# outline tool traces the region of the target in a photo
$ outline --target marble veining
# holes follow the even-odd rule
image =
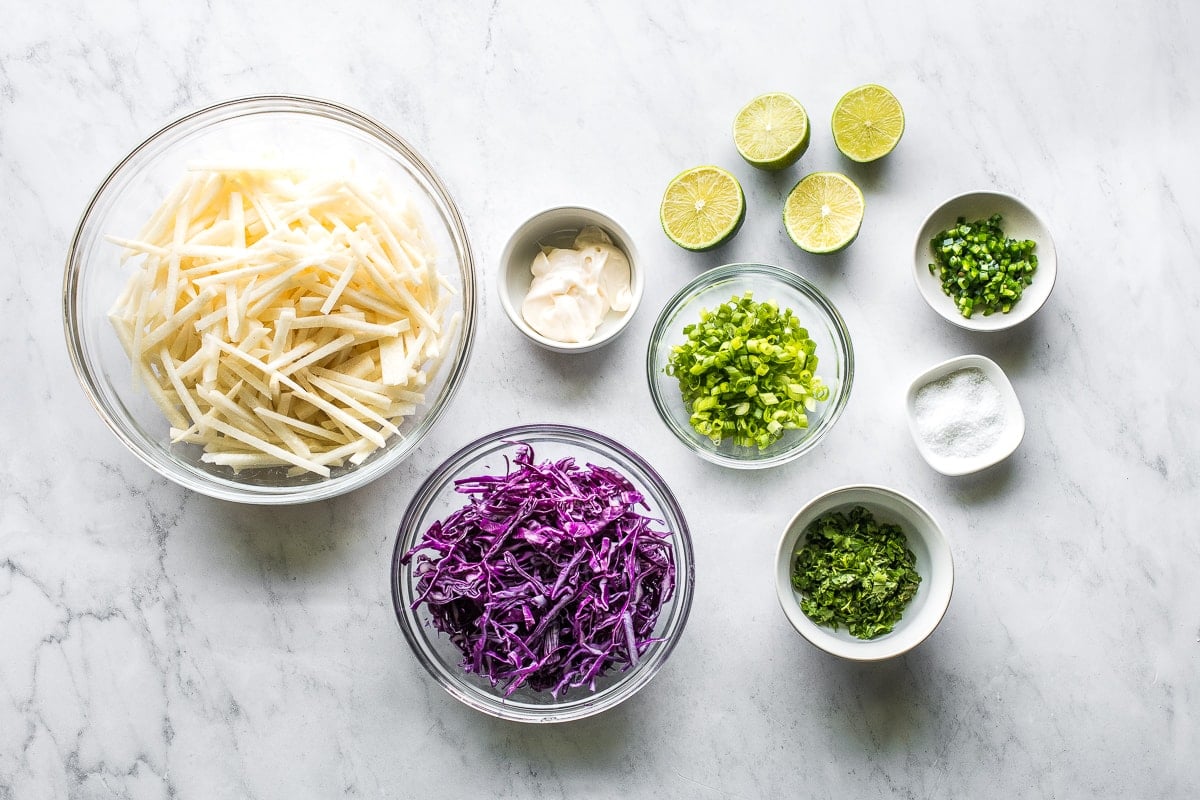
[[[338,5],[119,2],[8,7],[0,43],[0,794],[0,800],[49,798],[612,797],[1191,797],[1200,794],[1200,564],[1200,332],[1200,258],[1196,7],[1190,4],[880,4],[587,3],[441,4],[356,0]],[[67,359],[61,323],[61,271],[72,230],[97,183],[140,140],[174,117],[223,98],[276,91],[326,97],[363,110],[402,134],[436,167],[462,211],[480,265],[481,331],[463,390],[427,442],[396,471],[354,494],[312,506],[272,510],[232,506],[191,494],[156,476],[121,447],[87,403]],[[392,614],[387,570],[396,524],[417,483],[450,451],[495,427],[537,421],[582,423],[634,445],[674,487],[696,535],[697,587],[690,624],[672,660],[644,693],[601,717],[551,729],[504,724],[461,706],[427,678],[405,644]],[[841,309],[853,336],[858,370],[847,413],[818,449],[786,468],[750,474],[722,470],[685,452],[655,417],[643,376],[645,347],[656,310],[699,270],[738,259],[782,263],[818,283]],[[951,534],[958,583],[940,629],[912,654],[881,665],[846,664],[813,650],[790,629],[776,605],[770,568],[779,533],[796,508],[820,491],[853,481],[888,484],[921,500]],[[622,338],[599,352],[570,358],[536,350],[509,325],[496,299],[497,258],[510,231],[536,209],[562,203],[594,205],[622,222],[636,240],[649,272],[642,309]],[[984,336],[952,328],[922,304],[908,270],[913,236],[927,211],[951,193],[988,187],[1018,194],[1047,218],[1059,249],[1059,282],[1044,310],[1014,331]],[[931,364],[972,351],[993,358],[1011,377],[1027,418],[1027,436],[1011,459],[977,476],[943,478],[922,462],[903,422],[906,383]],[[713,254],[684,254],[660,234],[656,208],[667,180],[701,162],[729,167],[744,184],[750,213],[738,238]],[[838,256],[809,257],[790,245],[778,219],[783,197],[803,172],[842,169],[865,189],[868,213],[858,242]],[[758,174],[739,161],[728,132],[735,111],[752,96],[771,89],[793,92],[813,117],[812,145],[798,167],[781,175]],[[907,109],[907,132],[894,154],[874,166],[854,166],[837,155],[827,128],[830,109],[844,90],[868,81],[889,85]]]

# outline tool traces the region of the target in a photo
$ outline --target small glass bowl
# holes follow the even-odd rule
[[[737,263],[711,269],[691,281],[666,304],[652,330],[647,355],[647,374],[652,400],[661,418],[678,439],[704,459],[732,468],[753,469],[771,467],[790,462],[813,448],[839,418],[849,398],[854,372],[854,357],[849,333],[837,309],[814,285],[790,271],[765,264]],[[735,445],[729,439],[716,444],[693,429],[689,421],[690,413],[681,396],[678,381],[665,372],[673,347],[684,342],[683,327],[699,320],[702,309],[712,308],[750,290],[756,301],[776,300],[781,308],[791,308],[816,344],[817,374],[829,388],[830,397],[809,414],[808,428],[786,431],[781,438],[764,449]]]
[[[403,140],[373,120],[353,110],[327,101],[287,96],[261,96],[223,102],[185,116],[156,132],[124,158],[102,183],[84,212],[69,249],[63,288],[64,327],[72,363],[83,388],[105,423],[138,458],[163,476],[187,488],[218,499],[264,505],[302,503],[331,497],[363,486],[393,468],[417,446],[444,411],[463,378],[475,332],[477,295],[474,261],[460,214],[434,170]],[[227,157],[255,158],[270,153],[295,164],[353,164],[388,180],[395,189],[408,194],[426,224],[441,262],[440,269],[457,295],[446,311],[446,323],[457,314],[461,321],[446,346],[445,364],[425,389],[426,403],[362,465],[337,468],[328,479],[310,473],[289,477],[285,467],[241,471],[202,462],[200,445],[170,442],[169,423],[147,392],[134,382],[131,363],[106,316],[135,267],[121,264],[121,248],[103,238],[108,234],[134,236],[192,162]]]
[[[447,692],[471,708],[502,719],[521,722],[546,723],[577,720],[603,712],[630,698],[650,681],[666,661],[684,629],[690,608],[694,581],[694,561],[690,534],[679,504],[661,477],[639,456],[608,437],[580,428],[562,425],[538,424],[503,429],[478,439],[451,456],[426,479],[407,508],[399,528],[392,564],[392,591],[394,607],[401,628],[418,660]],[[672,598],[662,607],[653,636],[661,640],[652,645],[637,664],[625,671],[611,670],[597,680],[594,693],[584,688],[572,689],[556,698],[548,691],[536,692],[523,687],[507,698],[484,677],[465,671],[460,665],[462,654],[448,638],[433,628],[427,606],[413,607],[416,582],[411,562],[403,565],[401,558],[419,542],[432,523],[463,507],[467,497],[455,491],[455,480],[470,476],[505,473],[509,460],[521,443],[532,446],[536,462],[573,457],[579,465],[590,464],[619,470],[644,496],[649,506],[647,516],[661,520],[664,527],[672,532],[677,583]]]

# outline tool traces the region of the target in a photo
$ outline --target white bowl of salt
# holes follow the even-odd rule
[[[944,475],[957,476],[976,472],[999,462],[1011,454],[1022,440],[1025,429],[1024,415],[1012,385],[1005,373],[996,363],[981,355],[963,355],[938,364],[917,377],[908,388],[906,404],[909,427],[918,450],[931,467]]]

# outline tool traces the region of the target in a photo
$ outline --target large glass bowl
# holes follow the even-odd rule
[[[124,158],[102,183],[83,214],[69,249],[64,284],[64,325],[71,359],[85,392],[107,425],[136,456],[163,476],[187,488],[219,499],[258,504],[288,504],[327,498],[355,489],[384,474],[407,456],[441,416],[463,378],[475,330],[477,294],[473,257],[460,214],[433,169],[406,142],[371,118],[328,101],[283,96],[262,96],[228,101],[192,113],[158,131]],[[312,474],[289,476],[286,468],[235,471],[201,461],[201,446],[170,442],[168,421],[143,388],[134,382],[130,362],[106,316],[135,267],[121,264],[121,249],[105,239],[105,235],[134,236],[193,162],[233,155],[251,159],[270,153],[288,164],[354,164],[361,174],[372,174],[389,183],[397,194],[408,194],[426,224],[438,257],[438,267],[457,295],[446,311],[445,324],[456,314],[460,319],[446,347],[445,362],[425,390],[425,404],[362,465],[339,467],[327,478]]]
[[[689,530],[680,507],[661,477],[640,457],[622,445],[602,435],[576,427],[543,424],[514,427],[490,434],[460,449],[431,474],[413,497],[399,528],[392,566],[393,603],[401,628],[418,660],[451,695],[474,709],[506,720],[543,723],[576,720],[608,710],[640,691],[662,667],[682,633],[690,609],[694,578],[693,554]],[[662,522],[654,529],[670,531],[677,577],[674,596],[662,606],[654,633],[656,641],[635,666],[623,671],[611,669],[597,681],[594,693],[586,687],[569,690],[556,698],[548,691],[536,692],[523,687],[508,697],[486,679],[461,668],[462,653],[431,625],[431,615],[424,603],[414,608],[416,581],[412,563],[402,564],[402,557],[421,541],[431,524],[465,505],[467,497],[455,491],[456,479],[487,474],[503,475],[520,442],[532,446],[536,462],[573,457],[578,465],[592,464],[620,471],[643,495],[650,508],[640,512]]]
[[[788,270],[765,264],[738,263],[717,267],[698,276],[677,293],[662,310],[651,333],[646,362],[649,387],[656,410],[671,432],[693,452],[710,461],[728,467],[748,469],[771,467],[792,461],[813,448],[838,420],[848,400],[854,374],[854,359],[850,336],[837,309],[812,283]],[[677,379],[665,373],[674,346],[685,343],[684,327],[699,321],[703,309],[709,309],[751,291],[756,302],[775,300],[781,309],[791,308],[816,344],[817,374],[829,389],[829,398],[808,414],[808,428],[785,431],[782,437],[765,448],[735,445],[728,439],[716,443],[693,429],[689,421],[690,411],[684,401]]]

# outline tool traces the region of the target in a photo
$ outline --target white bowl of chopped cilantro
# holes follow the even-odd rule
[[[931,515],[916,501],[892,489],[867,484],[836,488],[813,499],[795,515],[783,533],[777,554],[776,585],[779,602],[789,622],[810,643],[830,654],[855,661],[878,661],[901,655],[923,642],[939,624],[949,604],[955,577],[949,540]]]
[[[1057,261],[1055,247],[1049,230],[1042,218],[1022,200],[1008,194],[987,189],[952,196],[931,212],[918,231],[914,246],[914,278],[919,292],[931,308],[950,323],[976,332],[1006,330],[1030,318],[1047,301],[1056,280]]]
[[[737,263],[710,269],[687,284],[663,308],[652,331],[647,354],[647,374],[653,402],[662,420],[680,441],[703,458],[726,467],[749,469],[775,466],[792,461],[812,449],[838,420],[848,400],[854,372],[853,350],[847,326],[831,301],[813,284],[789,270],[765,264]]]
[[[450,694],[472,708],[506,720],[540,723],[576,720],[610,709],[632,697],[658,673],[681,635],[689,613],[693,584],[692,544],[686,522],[671,491],[653,469],[635,453],[607,437],[580,428],[558,425],[527,425],[494,432],[464,447],[436,469],[417,491],[401,522],[393,559],[392,584],[394,606],[400,625],[418,660]]]

